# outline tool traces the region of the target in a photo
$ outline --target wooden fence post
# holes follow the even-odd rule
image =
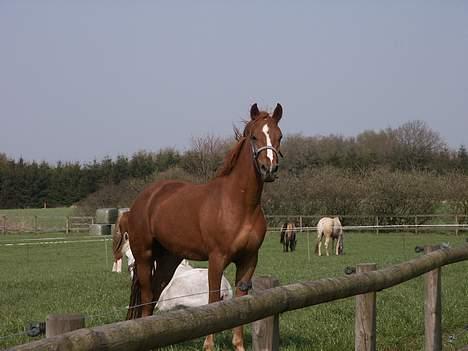
[[[377,215],[375,218],[376,231],[376,235],[379,235],[379,227],[378,229],[379,223],[379,218]]]
[[[458,219],[458,215],[455,215],[455,223],[457,226],[455,230],[456,237],[457,235],[458,237],[459,232],[458,227],[459,223]]]
[[[70,218],[68,215],[66,218],[66,234],[69,234],[70,230]]]
[[[418,217],[419,216],[415,215],[415,234],[418,234]]]
[[[425,351],[438,351],[442,350],[441,314],[441,269],[437,268],[425,274],[425,294],[424,306],[425,328]],[[425,246],[424,249],[425,255],[440,248],[436,246]]]
[[[253,351],[279,351],[279,315],[276,314],[272,316],[252,323],[252,347]],[[272,277],[258,277],[254,276],[252,281],[253,287],[252,293],[253,295],[264,290],[279,286],[279,280]]]
[[[84,315],[80,314],[48,314],[46,321],[46,336],[47,338],[85,327],[85,319]]]
[[[7,230],[7,217],[5,214],[3,217],[3,234],[6,234]]]
[[[370,293],[358,295],[356,297],[355,335],[355,351],[376,351],[376,292],[370,292]],[[365,264],[358,264],[356,267],[356,273],[368,272],[376,270],[376,263],[367,263]]]
[[[38,217],[36,214],[34,217],[34,232],[36,233],[38,230]]]

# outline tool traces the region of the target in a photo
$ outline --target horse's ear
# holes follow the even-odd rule
[[[283,111],[282,107],[278,102],[277,105],[273,113],[272,118],[278,123],[282,117]]]
[[[257,103],[256,103],[252,105],[250,111],[250,115],[252,120],[253,120],[257,117],[259,116],[260,112],[258,108]]]

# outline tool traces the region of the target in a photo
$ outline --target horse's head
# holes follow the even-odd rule
[[[282,116],[282,106],[278,103],[272,115],[264,111],[259,111],[257,104],[253,104],[250,110],[251,121],[248,122],[242,135],[247,138],[251,144],[253,157],[256,168],[264,182],[271,182],[275,180],[279,165],[280,145],[282,134],[278,124]]]

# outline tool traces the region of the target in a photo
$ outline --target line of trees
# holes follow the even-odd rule
[[[142,151],[135,154],[130,159],[124,156],[119,156],[114,160],[107,158],[101,161],[83,165],[77,162],[73,163],[65,163],[59,162],[55,165],[50,165],[45,162],[25,162],[21,157],[18,161],[8,158],[4,154],[0,154],[0,208],[34,208],[46,206],[51,207],[69,206],[75,203],[108,184],[118,184],[125,179],[132,178],[145,179],[154,173],[163,171],[179,163],[180,156],[178,152],[167,148],[156,153]]]
[[[404,214],[430,212],[442,201],[457,199],[453,210],[468,214],[468,193],[465,189],[468,182],[468,153],[463,145],[456,150],[450,149],[437,133],[432,130],[423,121],[411,121],[395,129],[388,128],[380,131],[365,131],[355,137],[288,135],[281,148],[285,158],[281,160],[280,181],[266,187],[264,202],[265,211],[269,213],[331,213],[350,214],[359,213]],[[138,152],[131,157],[119,156],[114,160],[109,158],[89,164],[69,163],[50,164],[12,160],[0,153],[0,208],[42,207],[46,202],[48,206],[68,206],[77,203],[90,211],[103,206],[129,206],[136,194],[150,181],[163,178],[181,178],[203,183],[213,177],[225,154],[234,141],[210,135],[193,139],[191,147],[185,153],[172,149],[164,149],[157,152]]]

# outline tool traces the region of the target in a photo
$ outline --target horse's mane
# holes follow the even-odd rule
[[[229,175],[236,164],[240,154],[240,152],[244,143],[247,138],[245,137],[241,137],[239,138],[237,144],[229,151],[225,157],[224,162],[220,169],[219,169],[217,173],[217,177],[220,177]],[[236,140],[237,138],[237,133],[236,135]]]
[[[237,143],[226,155],[223,164],[217,173],[217,177],[220,177],[229,175],[236,164],[241,150],[244,143],[247,138],[251,136],[251,131],[253,126],[259,121],[269,117],[268,112],[260,111],[258,116],[254,119],[241,121],[244,123],[244,130],[241,134],[240,129],[235,126],[233,127],[235,136]]]

